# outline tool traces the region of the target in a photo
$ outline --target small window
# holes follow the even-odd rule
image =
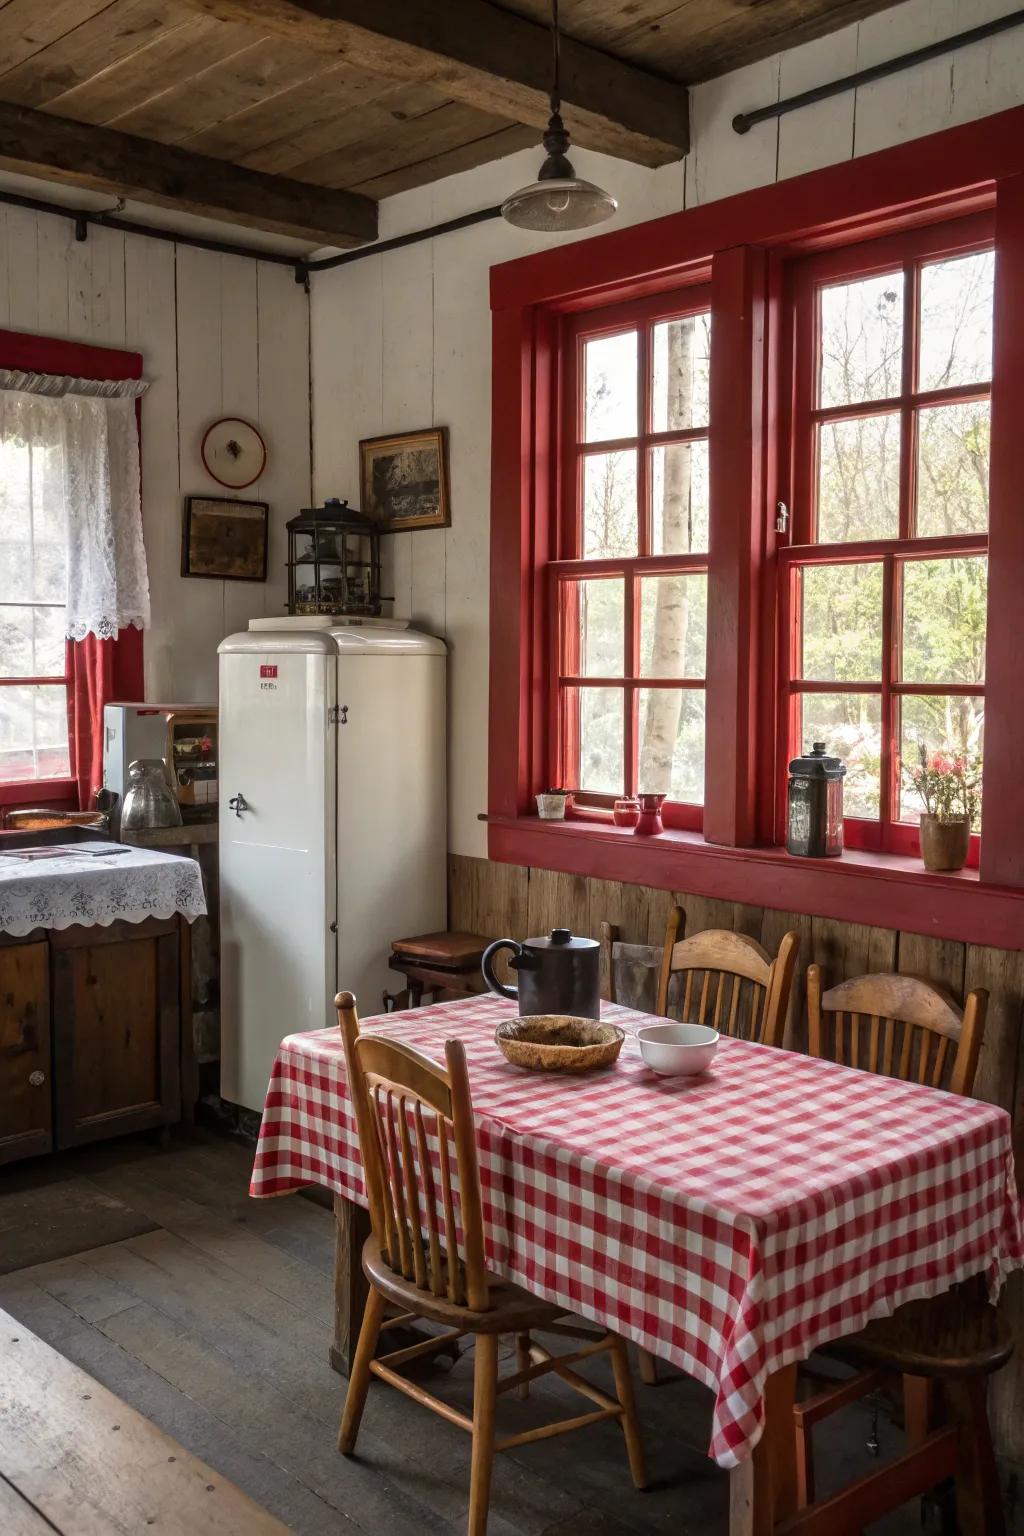
[[[593,312],[567,326],[559,557],[551,566],[555,627],[553,680],[554,716],[551,777],[575,792],[579,803],[601,806],[623,793],[656,792],[668,795],[670,824],[699,826],[704,793],[704,710],[709,520],[708,470],[710,315],[706,291],[691,291],[607,312]]]
[[[789,756],[821,740],[846,762],[845,808],[851,845],[911,852],[921,806],[907,774],[923,758],[962,759],[979,786],[984,743],[989,447],[994,257],[991,247],[964,249],[969,231],[947,226],[805,262],[794,274],[793,546],[784,551],[782,609],[786,657],[783,746]]]
[[[0,446],[0,783],[66,780],[71,776],[68,724],[68,672],[65,633],[65,540],[62,456],[59,449],[10,440]]]

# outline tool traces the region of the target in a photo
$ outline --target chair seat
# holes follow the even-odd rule
[[[375,1288],[391,1302],[423,1319],[449,1325],[454,1323],[468,1332],[476,1334],[524,1333],[541,1328],[566,1314],[565,1308],[542,1301],[520,1286],[489,1273],[488,1278],[492,1306],[485,1312],[473,1311],[462,1305],[455,1305],[395,1273],[385,1261],[375,1238],[371,1236],[364,1245],[362,1259],[364,1272]]]
[[[938,1377],[984,1375],[1000,1370],[1013,1352],[1013,1336],[998,1309],[986,1301],[972,1281],[936,1297],[911,1301],[898,1308],[891,1317],[872,1321],[861,1332],[839,1343],[835,1352],[860,1364],[883,1366],[909,1375]]]

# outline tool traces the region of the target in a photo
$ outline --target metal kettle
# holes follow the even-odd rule
[[[528,939],[521,944],[511,939],[501,939],[491,944],[482,955],[482,976],[492,992],[518,1002],[520,1015],[559,1014],[594,1019],[600,1018],[600,945],[596,940],[573,936],[568,928],[554,928],[549,936]],[[510,966],[518,972],[519,987],[515,988],[500,982],[493,971],[494,957],[503,950],[512,951]]]

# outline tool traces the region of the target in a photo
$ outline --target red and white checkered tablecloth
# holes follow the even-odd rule
[[[466,1046],[474,1103],[490,1262],[495,1271],[674,1362],[716,1392],[710,1455],[727,1467],[748,1457],[762,1432],[764,1383],[772,1372],[915,1297],[937,1294],[975,1273],[986,1272],[993,1294],[1009,1270],[1024,1264],[1024,1233],[1014,1180],[1009,1117],[1000,1108],[788,1052],[723,1038],[711,1071],[698,1078],[659,1078],[645,1068],[632,1033],[648,1016],[608,1004],[604,1013],[628,1032],[614,1068],[580,1078],[529,1073],[506,1064],[492,1038],[496,1024],[516,1011],[510,1002],[486,995],[365,1021],[362,1026],[396,1036],[441,1061],[445,1039],[459,1037]],[[279,1049],[270,1082],[251,1186],[253,1196],[277,1196],[316,1182],[365,1205],[356,1128],[349,1101],[342,1044],[336,1029],[286,1037]]]

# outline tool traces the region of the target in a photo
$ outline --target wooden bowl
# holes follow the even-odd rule
[[[531,1070],[580,1073],[611,1064],[618,1056],[625,1036],[621,1029],[611,1024],[567,1015],[537,1015],[508,1020],[499,1025],[495,1032],[495,1040],[509,1063]]]

